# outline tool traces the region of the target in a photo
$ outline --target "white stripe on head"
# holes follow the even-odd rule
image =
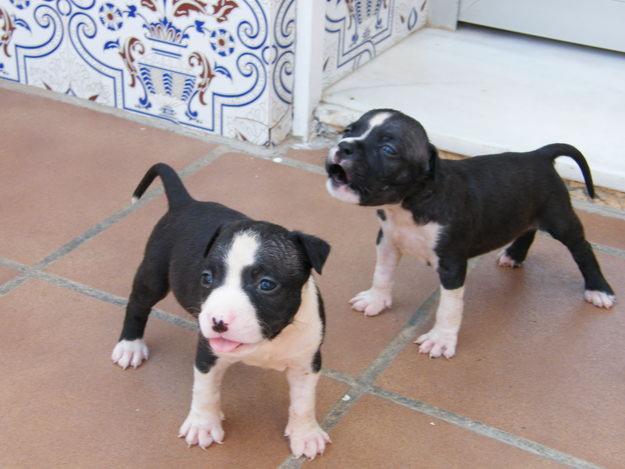
[[[210,293],[203,305],[198,319],[201,331],[205,337],[215,337],[216,335],[212,329],[214,322],[222,321],[228,325],[228,330],[224,335],[227,339],[245,343],[255,343],[263,340],[261,327],[259,323],[255,308],[248,295],[243,289],[242,280],[243,269],[255,263],[256,254],[260,247],[260,243],[257,234],[251,231],[243,231],[235,235],[224,260],[225,274],[224,282]]]
[[[391,112],[382,111],[375,114],[369,119],[367,128],[364,133],[358,136],[348,137],[342,139],[339,143],[343,142],[347,142],[360,140],[364,140],[371,132],[375,128],[383,124],[388,118],[392,116]]]

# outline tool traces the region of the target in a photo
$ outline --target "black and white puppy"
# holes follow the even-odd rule
[[[178,433],[189,444],[206,448],[214,442],[222,443],[224,436],[220,398],[220,386],[225,370],[235,362],[286,371],[291,401],[286,431],[294,455],[312,458],[322,453],[330,439],[317,422],[315,414],[315,391],[321,366],[320,347],[323,339],[325,322],[323,303],[312,274],[312,269],[320,273],[331,248],[324,240],[299,232],[292,232],[278,225],[253,220],[238,212],[217,203],[201,202],[192,199],[174,170],[165,164],[155,164],[146,174],[134,193],[133,200],[138,200],[157,175],[162,179],[170,208],[155,227],[146,246],[144,258],[135,276],[120,339],[112,354],[112,360],[123,368],[139,366],[149,355],[143,337],[150,309],[171,290],[180,304],[198,319],[200,331],[194,370],[193,396],[190,411]]]
[[[348,127],[338,145],[330,150],[326,164],[328,192],[339,200],[364,206],[381,206],[377,211],[380,227],[377,239],[377,259],[371,288],[356,295],[350,302],[353,308],[371,317],[390,307],[394,272],[402,254],[412,255],[437,269],[441,283],[441,293],[434,328],[416,340],[422,352],[434,357],[454,355],[463,311],[463,292],[468,259],[512,243],[499,255],[499,266],[519,267],[525,259],[537,229],[546,231],[569,249],[585,280],[585,299],[598,307],[610,308],[616,300],[613,291],[603,276],[581,224],[572,207],[566,187],[552,165],[556,157],[563,155],[571,157],[581,168],[590,196],[594,198],[594,189],[589,168],[582,154],[569,144],[552,144],[528,153],[506,153],[453,161],[440,159],[422,126],[415,120],[395,110],[381,109],[368,112]]]

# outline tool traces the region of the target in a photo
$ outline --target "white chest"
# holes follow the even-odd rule
[[[409,255],[436,267],[438,263],[438,257],[435,252],[436,247],[440,233],[441,227],[438,223],[431,222],[423,225],[417,225],[414,220],[410,212],[400,207],[385,207],[386,220],[380,222],[385,236],[399,249],[402,254]]]

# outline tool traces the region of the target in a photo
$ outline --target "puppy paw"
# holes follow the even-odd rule
[[[442,355],[447,358],[452,358],[455,354],[457,342],[457,333],[441,331],[435,328],[427,333],[422,335],[415,340],[415,343],[420,344],[419,351],[421,353],[429,353],[429,358],[437,358]]]
[[[615,295],[600,291],[592,290],[586,290],[584,294],[584,299],[595,306],[601,308],[609,309],[616,303],[616,299]]]
[[[208,448],[214,442],[221,444],[225,436],[221,423],[223,416],[213,415],[200,415],[191,411],[179,430],[178,437],[183,438],[189,447],[196,445],[203,449]]]
[[[363,312],[365,316],[373,316],[377,315],[386,308],[392,307],[392,300],[390,291],[380,289],[373,288],[359,293],[348,302],[351,304],[352,309]]]
[[[505,250],[499,254],[498,259],[498,265],[501,267],[517,268],[522,266],[522,263],[518,262],[513,259],[507,254]]]
[[[288,425],[285,432],[285,436],[288,436],[290,440],[290,446],[292,453],[295,457],[305,456],[312,461],[317,455],[323,454],[327,443],[332,443],[327,433],[321,429],[317,422],[307,425]]]
[[[112,353],[111,358],[114,363],[118,364],[121,368],[125,369],[129,366],[136,368],[141,365],[141,363],[149,358],[149,351],[143,339],[136,339],[131,341],[127,340],[122,340],[116,344]]]

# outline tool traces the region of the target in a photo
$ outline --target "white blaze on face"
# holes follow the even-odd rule
[[[375,114],[369,119],[367,127],[365,131],[360,135],[347,137],[342,139],[339,143],[344,142],[349,142],[354,141],[363,140],[377,127],[383,124],[388,118],[392,116],[392,112],[380,112]]]
[[[210,339],[211,346],[215,352],[231,352],[237,347],[238,343],[248,344],[263,341],[261,328],[256,313],[256,309],[243,289],[242,280],[242,271],[255,262],[255,257],[260,245],[256,235],[249,230],[235,235],[224,261],[225,275],[224,282],[210,293],[202,306],[199,318],[200,329],[203,335]],[[216,322],[223,321],[229,329],[221,335],[213,330],[213,320]]]
[[[360,195],[345,184],[335,184],[331,179],[327,179],[326,188],[330,196],[347,203],[356,204],[360,204]],[[339,143],[358,141],[366,139],[369,134],[377,127],[383,124],[388,118],[392,116],[392,113],[383,111],[375,114],[370,118],[367,124],[366,130],[360,135],[343,138]],[[339,147],[335,145],[329,152],[328,158],[331,164],[339,164]]]

